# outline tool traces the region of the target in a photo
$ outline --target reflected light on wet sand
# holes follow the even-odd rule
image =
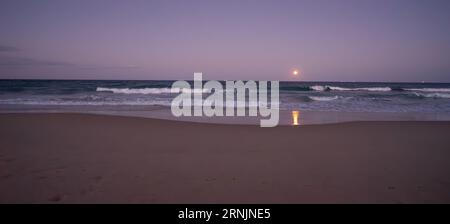
[[[296,126],[299,125],[299,118],[300,112],[298,111],[292,111],[292,125]]]

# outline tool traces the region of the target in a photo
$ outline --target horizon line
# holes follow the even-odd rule
[[[240,79],[233,80],[217,79],[205,79],[202,81],[209,81],[213,80],[220,81],[239,81],[237,80],[244,81],[269,81],[290,82],[294,82],[317,83],[325,82],[346,83],[401,83],[406,84],[404,83],[427,84],[450,84],[450,82],[426,81],[332,81],[334,80],[326,81],[319,81],[297,80],[299,81],[291,80],[262,80]],[[21,81],[176,81],[180,80],[189,81],[195,81],[192,79],[75,79],[59,79],[37,78],[0,78],[0,81],[23,80]]]

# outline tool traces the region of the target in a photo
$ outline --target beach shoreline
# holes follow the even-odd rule
[[[117,116],[68,113],[0,114],[0,203],[450,203],[450,156],[449,121],[375,121],[266,128],[250,125],[236,125],[212,124]]]
[[[194,116],[186,116],[176,117],[172,115],[171,108],[166,106],[147,106],[131,108],[125,107],[122,108],[117,106],[107,107],[102,106],[86,107],[77,106],[69,107],[47,106],[37,107],[33,105],[29,106],[22,105],[18,107],[1,107],[0,114],[71,114],[75,113],[80,114],[108,115],[110,116],[133,117],[157,119],[174,121],[189,122],[218,124],[249,125],[260,125],[260,121],[268,118],[259,116],[246,116],[242,117],[236,116],[231,117],[223,116],[216,116],[212,117],[202,116],[198,117]],[[425,113],[411,112],[359,112],[337,111],[314,111],[297,109],[287,110],[279,110],[279,119],[278,126],[307,125],[312,125],[331,124],[364,121],[450,121],[450,113],[433,113],[429,112]]]

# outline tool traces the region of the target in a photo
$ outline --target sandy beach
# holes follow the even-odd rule
[[[281,126],[274,128],[261,128],[257,126],[207,124],[127,117],[80,114],[0,114],[0,203],[450,203],[450,122],[362,122],[301,126]]]

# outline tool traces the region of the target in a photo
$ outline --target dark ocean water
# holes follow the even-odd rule
[[[351,112],[424,112],[441,113],[446,114],[450,113],[450,83],[395,83],[329,82],[280,82],[280,109],[285,110],[320,111]],[[39,80],[0,80],[0,110],[19,109],[23,106],[28,109],[37,108],[83,108],[87,106],[91,108],[97,108],[108,107],[108,110],[116,108],[133,110],[138,107],[149,106],[170,106],[171,101],[176,94],[170,94],[170,88],[173,81],[81,81]]]

